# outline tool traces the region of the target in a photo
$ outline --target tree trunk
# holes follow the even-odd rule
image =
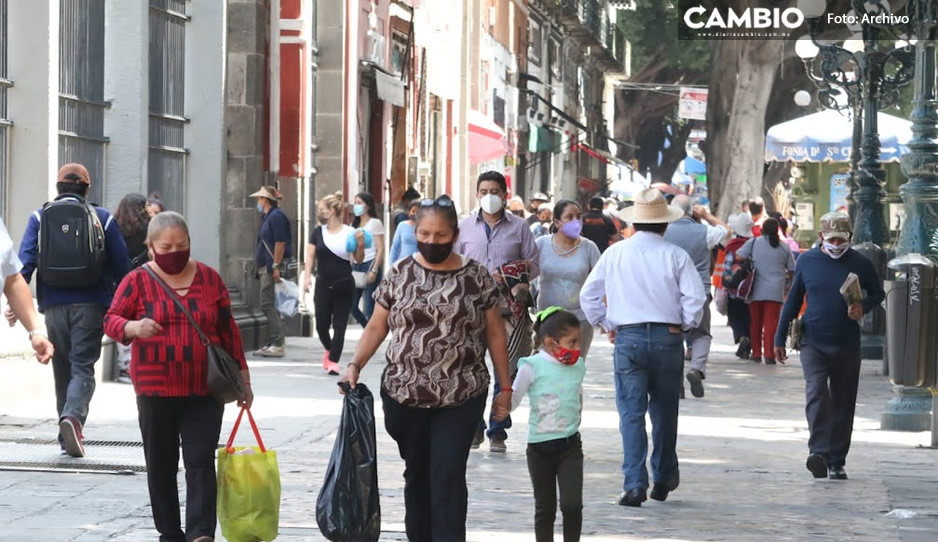
[[[762,193],[764,166],[765,114],[774,83],[780,55],[785,42],[776,40],[759,41],[739,41],[739,60],[734,95],[730,111],[728,128],[726,133],[725,154],[723,158],[726,162],[724,188],[720,195],[718,210],[720,215],[726,217],[740,207],[743,200]]]
[[[715,213],[724,216],[737,212],[735,208],[721,214],[720,202],[727,177],[729,162],[726,146],[730,113],[736,88],[737,68],[737,41],[723,40],[713,42],[707,114],[707,139],[700,144],[706,156],[708,187],[708,194]]]

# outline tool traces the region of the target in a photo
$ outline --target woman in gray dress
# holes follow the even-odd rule
[[[779,233],[779,222],[771,217],[763,223],[761,236],[750,240],[737,251],[738,260],[751,259],[753,264],[755,276],[750,301],[750,312],[751,320],[750,335],[752,346],[752,360],[761,364],[763,347],[766,356],[765,363],[773,366],[776,362],[774,355],[774,339],[783,302],[785,297],[788,278],[795,268],[794,258],[790,248],[781,241]]]

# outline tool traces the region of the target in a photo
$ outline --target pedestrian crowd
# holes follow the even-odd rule
[[[526,396],[530,404],[526,456],[533,489],[535,534],[538,542],[552,540],[559,503],[565,542],[579,541],[582,525],[583,451],[580,431],[583,385],[596,329],[614,344],[614,385],[623,449],[623,484],[618,504],[638,507],[649,498],[662,502],[681,484],[677,445],[678,406],[688,384],[692,397],[703,398],[712,338],[711,301],[732,329],[738,357],[769,365],[786,362],[789,330],[798,329],[810,435],[806,465],[813,476],[845,480],[860,366],[859,320],[883,301],[882,283],[868,258],[850,248],[852,233],[848,216],[832,212],[821,218],[816,247],[801,249],[784,215],[768,212],[762,198],[749,199],[725,223],[685,194],[668,199],[656,189],[642,190],[624,209],[597,196],[585,204],[536,192],[528,203],[511,195],[505,176],[489,170],[476,179],[478,207],[462,218],[450,197],[423,198],[411,187],[383,225],[374,196],[362,191],[348,204],[342,193],[324,196],[316,206],[317,221],[306,243],[301,290],[312,293],[316,333],[325,351],[321,368],[352,388],[389,335],[380,390],[385,426],[404,462],[406,536],[413,541],[466,540],[467,457],[486,440],[492,452],[507,452],[513,412]],[[67,164],[58,172],[57,197],[30,215],[18,252],[0,221],[0,254],[9,323],[23,322],[40,363],[52,363],[62,453],[84,457],[84,432],[95,387],[94,370],[105,334],[118,344],[118,379],[134,385],[154,523],[162,541],[205,541],[214,539],[217,514],[215,457],[224,409],[210,385],[216,346],[226,351],[235,367],[239,405],[248,409],[253,401],[250,372],[224,280],[217,271],[192,257],[188,225],[182,215],[165,209],[159,194],[124,196],[114,214],[86,200],[92,180],[83,165]],[[297,280],[296,249],[278,188],[264,185],[251,196],[261,217],[253,258],[269,339],[254,355],[276,359],[285,355],[283,324],[277,300],[283,282]],[[349,362],[341,366],[347,327],[352,319],[365,329]],[[186,470],[186,518],[182,523],[176,480],[180,441]],[[853,276],[866,295],[856,300],[845,299],[839,291]],[[45,329],[41,328],[28,285],[34,278]],[[645,414],[651,421],[651,475],[645,465],[649,453]]]

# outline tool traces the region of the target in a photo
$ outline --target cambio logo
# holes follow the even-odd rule
[[[771,28],[780,29],[784,27],[791,29],[799,28],[804,22],[805,18],[803,13],[797,8],[788,8],[783,10],[779,8],[747,8],[738,14],[730,7],[725,17],[720,11],[715,9],[706,16],[708,10],[700,5],[686,10],[683,19],[686,26],[694,30],[707,29],[767,29]]]

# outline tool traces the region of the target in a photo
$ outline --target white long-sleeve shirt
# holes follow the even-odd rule
[[[706,294],[695,266],[686,252],[657,234],[637,231],[631,238],[610,246],[604,253],[581,289],[580,298],[581,307],[590,322],[608,331],[624,325],[649,323],[680,324],[684,330],[697,328],[702,318]]]

